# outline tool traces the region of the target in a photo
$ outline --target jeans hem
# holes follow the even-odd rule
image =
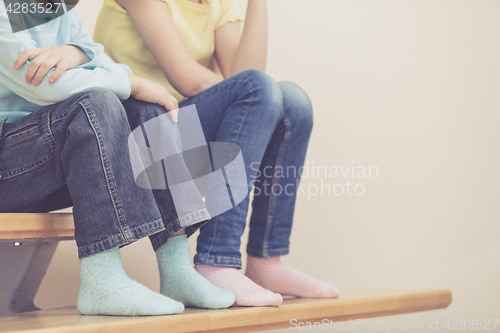
[[[186,228],[194,224],[203,221],[212,219],[207,209],[205,208],[185,215],[179,218],[178,219],[181,228]]]
[[[110,236],[103,240],[89,244],[78,248],[78,254],[80,259],[89,256],[112,249],[112,248],[125,246],[130,244],[140,239],[162,231],[165,229],[162,219],[157,219],[152,222],[146,223],[134,228],[128,230],[132,233],[132,237],[126,237],[121,233]]]
[[[240,269],[242,268],[242,264],[241,259],[236,259],[236,258],[216,256],[204,254],[196,254],[194,258],[194,264],[202,264],[218,266],[230,267],[234,267]]]
[[[247,247],[247,254],[253,257],[263,258],[272,257],[283,256],[289,254],[289,247],[269,250],[269,249],[264,250],[260,249],[258,250]]]
[[[206,209],[202,209],[185,215],[179,218],[172,222],[165,223],[166,227],[164,231],[151,238],[151,243],[155,252],[163,245],[177,232],[181,229],[185,228],[187,237],[190,237],[193,233],[210,220],[210,215]],[[182,224],[180,223],[182,220]]]

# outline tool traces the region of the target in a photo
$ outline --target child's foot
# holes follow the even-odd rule
[[[129,278],[126,274],[123,268],[118,247],[113,249],[80,259],[80,287],[77,304],[77,308],[81,314],[90,315],[113,315],[128,316],[151,315],[165,315],[183,313],[184,307],[182,304],[160,294],[154,292],[137,282]]]
[[[248,256],[246,274],[253,281],[263,287],[277,293],[284,295],[290,295],[308,298],[336,298],[340,292],[337,287],[314,278],[296,270],[280,262],[280,257],[259,258]]]
[[[217,309],[230,307],[235,301],[235,296],[229,291],[220,289],[213,285],[206,279],[195,271],[191,263],[189,255],[189,247],[186,235],[180,235],[170,239],[156,251],[160,272],[161,288],[161,293],[178,301],[187,306],[193,306],[201,308]]]
[[[240,306],[278,306],[283,302],[282,296],[265,289],[251,281],[249,278],[238,272],[236,268],[201,264],[197,264],[194,269],[216,286],[222,289],[231,291],[236,297],[235,305]]]

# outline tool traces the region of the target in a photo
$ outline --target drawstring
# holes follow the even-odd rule
[[[2,134],[4,126],[4,125],[6,122],[8,118],[7,117],[3,119],[0,123],[0,150],[3,144],[4,138],[4,136]]]

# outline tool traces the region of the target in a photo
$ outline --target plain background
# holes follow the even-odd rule
[[[344,288],[393,289],[452,289],[454,303],[446,310],[382,318],[392,322],[439,320],[441,329],[447,319],[491,319],[500,317],[500,37],[500,1],[488,0],[269,0],[270,33],[268,73],[278,80],[290,80],[302,86],[311,97],[315,112],[315,125],[307,158],[309,165],[340,168],[377,166],[378,174],[368,178],[340,174],[338,178],[323,175],[304,179],[305,189],[298,200],[291,243],[291,254],[283,260],[296,268]],[[44,308],[75,305],[79,285],[77,252],[74,242],[62,242],[59,247],[36,299],[37,305]],[[147,239],[123,249],[122,254],[125,267],[131,277],[157,291],[159,280],[154,253]],[[88,29],[92,31],[102,0],[84,0],[77,6]],[[337,195],[348,182],[365,186],[363,195]],[[314,190],[322,181],[324,193],[314,195]],[[325,183],[335,187],[336,193],[328,195]],[[246,0],[238,3],[244,12]],[[193,250],[196,241],[193,237],[190,241]],[[242,249],[247,245],[244,235]]]

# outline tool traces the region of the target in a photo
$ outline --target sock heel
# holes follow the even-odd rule
[[[87,295],[85,296],[79,294],[77,300],[77,307],[78,311],[82,314],[87,314],[85,315],[91,314],[90,312],[92,301],[92,297]]]

